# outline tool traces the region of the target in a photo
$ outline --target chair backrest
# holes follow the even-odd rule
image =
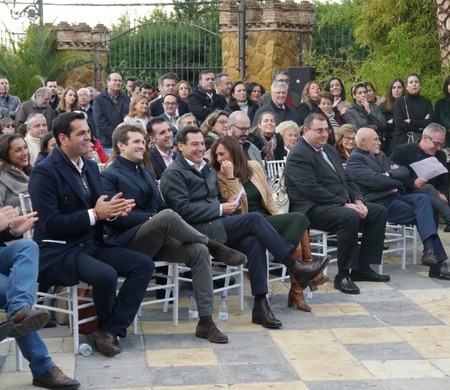
[[[279,172],[284,169],[286,162],[285,158],[284,160],[280,160],[266,161],[266,168],[268,175],[269,181],[274,182]]]

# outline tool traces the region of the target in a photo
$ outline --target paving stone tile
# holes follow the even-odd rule
[[[147,349],[168,349],[172,348],[176,349],[185,348],[199,348],[203,347],[207,348],[209,345],[208,341],[204,339],[197,338],[194,333],[186,333],[184,334],[149,334],[143,335],[146,350]]]
[[[215,353],[217,358],[218,363],[222,365],[227,364],[275,364],[286,361],[286,358],[277,347],[265,347],[263,343],[258,345],[255,345],[250,348],[241,348],[237,346],[232,349],[215,349]]]
[[[398,335],[388,328],[378,327],[380,328],[350,328],[332,329],[331,332],[338,340],[344,344],[363,344],[384,343],[388,343],[399,342],[403,341]]]
[[[309,390],[389,390],[381,381],[377,380],[362,380],[348,381],[344,380],[342,381],[317,381],[313,382],[309,381],[305,383],[307,384]]]
[[[138,368],[128,367],[124,370],[111,367],[105,367],[100,369],[84,369],[81,375],[77,376],[77,379],[82,383],[82,389],[114,389],[116,388],[120,389],[128,387],[128,388],[139,387],[149,387],[152,383],[153,379],[148,368]]]
[[[222,369],[226,377],[226,381],[230,384],[239,383],[249,383],[272,382],[276,382],[297,381],[300,379],[289,363],[276,363],[274,364],[244,364],[240,365],[230,364],[226,364],[222,365]]]
[[[375,377],[381,379],[398,379],[402,378],[406,379],[423,378],[444,378],[446,375],[427,360],[367,360],[361,362],[372,374]]]
[[[354,344],[346,346],[350,353],[359,360],[419,360],[424,357],[419,353],[416,350],[406,343],[382,343],[380,344]]]
[[[191,366],[158,367],[152,367],[149,371],[149,376],[153,379],[151,379],[152,386],[177,386],[194,385],[223,384],[227,383],[226,379],[220,367],[213,365],[207,365],[203,366],[196,366],[194,370]]]
[[[385,326],[384,323],[374,316],[372,315],[366,315],[364,316],[330,316],[318,317],[319,322],[321,323],[323,327],[330,328],[346,328],[351,327],[357,328],[378,327]]]
[[[404,379],[398,380],[394,379],[390,380],[383,380],[382,383],[390,390],[406,390],[404,389],[413,390],[421,390],[425,389],[430,390],[441,390],[450,388],[450,378],[441,379],[430,378],[426,379]]]
[[[193,348],[191,349],[174,349],[146,350],[147,363],[149,367],[160,367],[183,366],[192,366],[213,365],[217,364],[217,359],[212,349],[208,348]]]

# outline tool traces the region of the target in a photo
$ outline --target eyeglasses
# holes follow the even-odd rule
[[[348,142],[355,142],[355,137],[352,137],[344,136],[343,139]]]
[[[163,104],[170,106],[173,106],[179,104],[176,102],[164,102]]]
[[[226,125],[227,123],[227,121],[225,120],[221,120],[216,122],[222,125]]]
[[[13,124],[6,124],[2,126],[6,128],[12,128],[16,126]]]
[[[242,133],[248,132],[250,129],[250,128],[241,127],[234,125],[231,126],[238,128]]]
[[[442,143],[434,141],[429,137],[427,138],[433,143],[436,148],[441,148],[445,145]]]
[[[316,129],[310,128],[309,130],[313,131],[319,134],[327,133],[329,134],[334,130],[327,128],[320,128]]]
[[[272,94],[279,96],[286,96],[287,94],[287,92],[280,92],[282,91],[278,92],[273,92],[272,90]]]

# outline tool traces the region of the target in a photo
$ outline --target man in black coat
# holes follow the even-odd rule
[[[226,99],[215,91],[215,76],[212,70],[203,70],[199,76],[199,85],[189,96],[188,101],[189,111],[194,114],[199,124],[200,124],[205,120],[207,116],[216,110],[224,109],[227,104]]]
[[[423,130],[422,137],[415,142],[396,146],[393,150],[390,159],[402,166],[408,167],[410,173],[410,177],[406,184],[407,190],[417,193],[424,193],[430,196],[435,211],[442,216],[447,225],[444,231],[450,233],[450,208],[448,203],[449,195],[449,190],[448,173],[444,173],[429,180],[417,176],[415,172],[409,165],[413,163],[433,156],[445,167],[447,167],[447,159],[446,154],[442,149],[445,142],[446,131],[444,127],[436,123],[431,123]]]
[[[370,268],[370,264],[380,264],[381,260],[386,222],[386,210],[383,206],[366,202],[356,183],[351,179],[341,165],[337,152],[333,147],[327,144],[328,136],[333,129],[328,129],[328,123],[324,115],[319,113],[312,113],[305,119],[303,139],[299,141],[289,153],[285,169],[287,190],[290,201],[290,210],[303,212],[310,220],[312,228],[318,229],[337,234],[337,253],[338,273],[334,280],[335,288],[345,293],[357,295],[360,291],[354,281],[387,281],[390,277],[378,274]],[[362,230],[361,246],[358,245],[358,234]]]

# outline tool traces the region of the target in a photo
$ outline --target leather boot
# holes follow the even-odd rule
[[[298,310],[308,312],[312,311],[311,309],[304,300],[303,289],[297,281],[293,275],[290,275],[291,286],[289,291],[288,298],[288,307],[290,308],[296,306]]]
[[[300,243],[302,251],[302,260],[305,261],[310,262],[314,259],[311,253],[311,248],[309,232],[307,229],[303,235]]]
[[[310,262],[296,261],[295,265],[292,265],[288,268],[291,274],[295,277],[297,281],[304,289],[309,286],[318,275],[320,275],[325,268],[328,264],[331,258],[330,256],[324,256],[324,257],[314,262]]]
[[[322,274],[316,276],[309,286],[311,291],[313,292],[317,290],[319,285],[322,285],[328,282],[329,281],[329,277]]]
[[[302,249],[301,242],[300,242],[295,250],[291,255],[294,259],[299,260],[303,260],[302,255],[303,250]]]
[[[282,322],[277,319],[272,312],[269,306],[268,302],[266,298],[262,299],[258,299],[255,296],[254,304],[252,312],[252,323],[259,324],[266,328],[278,329],[282,326]]]

